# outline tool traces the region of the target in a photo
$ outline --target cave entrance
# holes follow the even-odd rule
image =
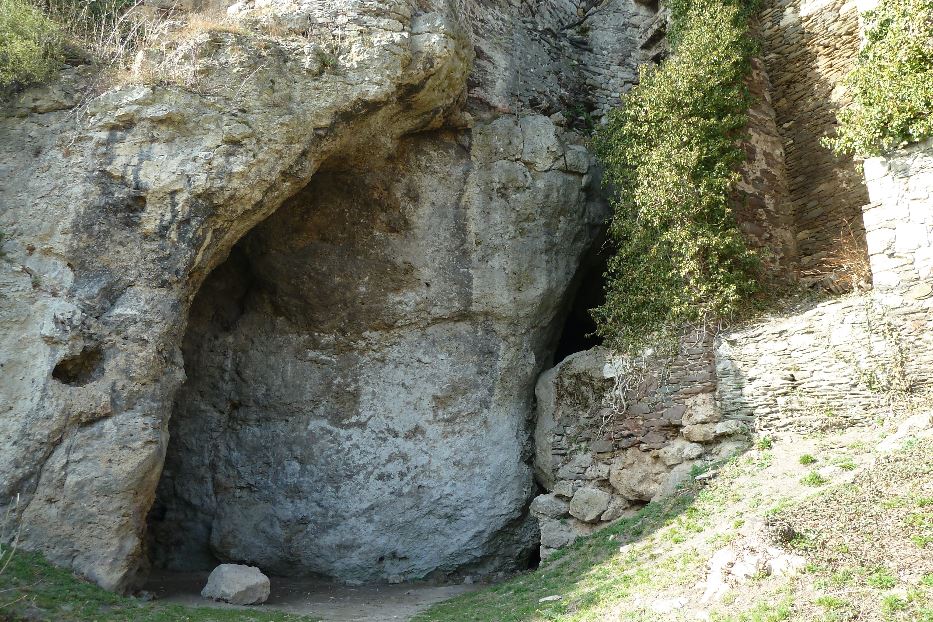
[[[449,185],[457,193],[470,172],[470,157],[454,140],[430,141],[401,152],[402,162],[366,172],[319,171],[308,186],[242,239],[207,279],[193,302],[182,347],[187,377],[174,402],[167,456],[149,520],[149,552],[154,568],[169,571],[206,571],[219,562],[251,564],[274,576],[323,578],[354,583],[423,579],[444,580],[522,570],[537,547],[534,524],[526,512],[533,480],[522,450],[526,417],[518,405],[496,403],[504,392],[515,391],[515,373],[501,355],[503,330],[470,316],[470,272],[456,263],[467,227],[456,197],[439,196],[437,179],[463,178]],[[405,175],[416,167],[405,157],[417,158],[423,175]],[[530,399],[534,378],[529,374],[526,391]]]
[[[605,303],[605,276],[610,252],[603,239],[598,239],[583,260],[571,288],[570,303],[564,322],[561,328],[554,355],[554,363],[558,364],[569,355],[601,345],[603,340],[596,335],[596,324],[592,316],[591,310]]]

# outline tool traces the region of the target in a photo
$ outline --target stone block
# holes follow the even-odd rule
[[[247,605],[260,604],[266,601],[270,593],[270,581],[258,568],[250,566],[234,564],[220,564],[210,574],[207,583],[201,593],[202,597],[237,605]]]
[[[712,441],[715,437],[716,424],[710,423],[689,425],[683,427],[682,432],[683,437],[690,442],[699,443]]]
[[[677,439],[659,451],[659,457],[666,465],[671,466],[684,462],[686,460],[693,460],[701,456],[704,450],[703,446],[697,443],[691,442],[681,439]]]
[[[595,488],[584,487],[576,491],[569,505],[569,511],[571,515],[584,522],[590,523],[597,521],[608,508],[612,497],[609,493]]]
[[[712,393],[700,393],[686,401],[686,409],[682,421],[684,426],[713,423],[720,421],[722,417],[720,410],[716,404],[715,399]]]
[[[530,511],[536,515],[557,518],[568,515],[569,507],[568,502],[553,493],[536,496],[530,504]]]

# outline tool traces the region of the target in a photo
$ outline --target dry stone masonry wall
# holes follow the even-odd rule
[[[751,75],[746,80],[753,102],[748,112],[747,137],[742,144],[745,160],[739,172],[740,177],[734,188],[732,205],[737,224],[749,245],[759,251],[765,269],[771,274],[786,274],[796,262],[797,250],[794,216],[790,202],[783,144],[772,102],[772,87],[763,63],[759,58],[753,58]]]
[[[871,203],[864,207],[864,219],[874,288],[887,295],[883,298],[890,307],[919,303],[933,296],[933,184],[933,142],[928,140],[895,153],[887,158],[871,158],[863,164]]]
[[[574,354],[541,376],[535,392],[538,401],[535,434],[535,473],[547,493],[536,498],[530,507],[540,524],[542,556],[621,516],[629,515],[649,501],[671,494],[703,460],[714,460],[743,448],[750,428],[741,421],[724,417],[714,400],[715,382],[711,334],[684,339],[679,355],[670,360],[651,359],[633,364],[600,347]]]
[[[799,267],[807,282],[820,281],[831,268],[834,255],[841,243],[864,253],[864,231],[861,220],[861,208],[868,200],[863,178],[851,158],[839,158],[819,143],[822,137],[834,131],[837,111],[847,99],[841,81],[852,68],[859,49],[859,13],[853,0],[773,0],[760,14],[758,29],[762,42],[762,52],[772,89],[771,98],[783,143],[788,184],[789,211],[793,214]]]
[[[802,302],[780,314],[760,318],[749,325],[681,344],[680,354],[671,361],[649,359],[634,367],[598,348],[573,355],[542,375],[537,387],[536,476],[547,493],[536,498],[531,507],[540,524],[543,556],[652,499],[668,494],[697,466],[741,450],[749,431],[764,435],[827,430],[869,424],[892,401],[933,387],[933,264],[933,147],[929,141],[865,163],[866,179],[873,202],[864,208],[875,288],[872,292]]]
[[[820,429],[865,423],[878,406],[895,394],[925,390],[933,383],[933,208],[933,145],[928,141],[880,158],[865,161],[865,178],[872,202],[863,207],[874,289],[871,293],[809,304],[805,308],[720,336],[716,350],[717,398],[727,415],[754,421],[757,430]]]

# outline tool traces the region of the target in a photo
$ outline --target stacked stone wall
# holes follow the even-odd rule
[[[836,113],[846,100],[843,78],[852,68],[859,49],[859,14],[854,2],[847,0],[773,0],[761,14],[758,26],[766,68],[771,80],[773,104],[784,147],[790,209],[794,216],[799,266],[805,281],[818,281],[832,271],[841,245],[864,249],[864,230],[861,219],[861,207],[869,201],[862,176],[851,158],[839,158],[819,143],[822,137],[833,132],[837,124]]]
[[[679,354],[672,359],[655,357],[633,363],[600,348],[574,354],[540,377],[536,390],[538,404],[535,436],[537,481],[549,492],[536,498],[530,508],[539,521],[542,556],[547,556],[551,551],[622,516],[629,515],[649,501],[672,493],[703,459],[715,460],[745,447],[747,424],[724,417],[714,401],[715,382],[712,334],[705,333],[684,339]]]
[[[637,65],[650,59],[652,54],[657,54],[656,48],[664,45],[663,35],[666,29],[666,16],[654,7],[629,0],[609,0],[591,8],[579,24],[569,32],[570,38],[577,37],[580,42],[577,65],[583,77],[594,116],[600,117],[619,104],[619,96],[637,83]]]
[[[933,270],[933,139],[896,153],[887,159],[875,158],[867,160],[864,166],[866,181],[871,201],[863,210],[871,268],[875,289],[884,294],[883,299],[888,306],[897,307],[916,305],[927,307],[931,305]]]
[[[771,274],[782,273],[794,263],[796,256],[793,215],[788,200],[788,187],[783,144],[771,98],[770,81],[762,61],[756,57],[752,63],[752,70],[746,82],[754,102],[748,113],[747,138],[742,145],[746,158],[733,194],[733,209],[739,227],[749,244],[760,251],[765,268]]]
[[[874,294],[860,294],[804,305],[799,309],[743,329],[721,334],[716,349],[717,400],[726,416],[748,422],[760,433],[792,431],[819,431],[869,423],[891,398],[906,391],[919,391],[933,382],[933,318],[928,309],[914,307],[888,308]]]
[[[896,400],[927,399],[933,380],[933,140],[866,162],[865,170],[872,201],[864,210],[876,288],[870,292],[802,301],[778,314],[763,317],[748,325],[684,341],[673,361],[653,357],[634,365],[599,348],[575,354],[541,376],[537,385],[536,476],[548,492],[536,498],[530,509],[539,522],[543,555],[633,510],[640,504],[672,493],[696,466],[741,450],[749,431],[765,434],[818,431],[870,424]]]

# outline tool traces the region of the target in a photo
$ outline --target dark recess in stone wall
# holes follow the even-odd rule
[[[570,307],[560,332],[554,355],[554,365],[570,355],[602,344],[602,339],[595,334],[596,324],[592,316],[591,310],[603,304],[605,300],[605,273],[610,250],[602,242],[598,241],[583,262],[578,272],[572,292]]]

